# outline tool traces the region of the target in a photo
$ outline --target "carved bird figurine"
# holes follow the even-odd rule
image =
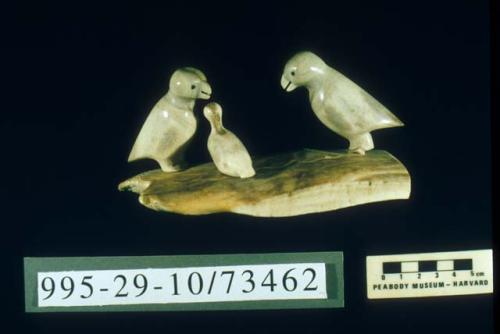
[[[379,129],[402,126],[404,125],[399,119],[373,97],[341,73],[330,67],[320,58],[311,52],[299,52],[287,62],[281,80],[281,85],[288,93],[296,88],[302,86],[306,87],[309,92],[309,98],[313,111],[322,123],[333,131],[349,141],[349,150],[364,155],[366,151],[374,148],[373,140],[370,132]]]
[[[163,171],[172,172],[180,169],[179,164],[182,160],[182,154],[186,145],[196,131],[197,121],[193,113],[194,104],[196,99],[209,99],[212,91],[204,74],[198,69],[188,67],[175,70],[170,79],[168,92],[154,106],[142,127],[128,158],[128,162],[148,158],[157,161]]]
[[[222,123],[222,107],[218,104],[213,102],[206,105],[203,110],[204,115],[211,125],[211,131],[208,139],[207,146],[215,165],[220,172],[227,175],[235,177],[246,178],[254,176],[255,172],[253,168],[251,158],[247,150],[243,144],[235,134],[225,128]]]

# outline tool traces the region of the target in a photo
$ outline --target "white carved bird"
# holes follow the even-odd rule
[[[178,171],[180,167],[174,164],[182,161],[182,153],[186,145],[196,131],[197,121],[193,113],[194,104],[196,99],[209,99],[212,91],[205,76],[201,71],[194,68],[187,67],[176,70],[171,77],[167,94],[162,97],[153,108],[142,127],[128,158],[128,162],[140,159],[149,158],[157,161],[164,172]]]
[[[207,146],[215,165],[220,172],[227,175],[236,177],[245,178],[251,177],[255,175],[251,158],[247,150],[243,144],[235,134],[225,128],[222,123],[222,107],[218,104],[213,102],[206,105],[203,111],[204,115],[210,123],[211,127],[211,131],[208,139]]]
[[[349,141],[349,150],[356,153],[362,154],[374,148],[373,140],[370,132],[379,129],[402,126],[404,125],[400,120],[378,101],[356,84],[339,72],[329,66],[320,58],[311,52],[299,52],[287,62],[281,80],[281,85],[288,93],[298,87],[303,86],[307,88],[312,109],[321,122],[330,129]]]

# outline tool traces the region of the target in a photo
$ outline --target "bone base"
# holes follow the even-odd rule
[[[368,151],[365,156],[339,151],[332,152],[313,150],[304,150],[296,152],[254,159],[256,174],[253,178],[243,179],[226,176],[218,172],[213,163],[203,164],[177,173],[165,173],[160,170],[155,170],[140,174],[121,183],[119,189],[139,193],[139,202],[150,209],[193,215],[228,212],[264,217],[281,217],[328,211],[373,202],[409,198],[411,187],[410,177],[405,167],[388,152],[378,150]]]

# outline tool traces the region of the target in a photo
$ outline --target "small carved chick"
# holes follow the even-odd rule
[[[255,172],[252,165],[251,157],[243,144],[238,137],[224,127],[222,123],[222,107],[218,104],[213,102],[206,105],[203,111],[204,115],[210,123],[211,127],[211,131],[208,140],[207,147],[217,169],[224,174],[235,177],[246,178],[254,176]]]
[[[404,126],[402,122],[378,101],[349,79],[339,72],[325,64],[321,58],[310,52],[300,52],[291,58],[286,65],[281,80],[281,87],[289,92],[300,86],[306,87],[309,92],[309,98],[313,111],[322,123],[334,132],[347,139],[350,143],[349,147],[350,151],[364,155],[366,151],[373,149],[374,145],[370,132],[374,130],[393,127]]]
[[[150,112],[137,138],[128,158],[128,162],[148,158],[157,161],[164,172],[172,172],[181,169],[174,163],[182,161],[182,154],[187,144],[196,131],[197,121],[193,113],[194,104],[196,99],[209,99],[212,91],[204,74],[198,69],[187,67],[176,70],[171,77],[167,94],[160,99]]]

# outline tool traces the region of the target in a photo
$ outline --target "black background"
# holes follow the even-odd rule
[[[491,248],[490,34],[488,1],[355,2],[343,1],[282,3],[186,2],[155,7],[122,3],[94,6],[65,3],[19,3],[1,10],[2,115],[0,129],[2,148],[2,199],[4,213],[2,243],[8,255],[3,307],[14,332],[61,333],[157,332],[286,333],[364,332],[368,330],[411,333],[456,332],[491,333],[493,326],[492,296],[478,296],[368,301],[365,294],[365,255]],[[286,60],[298,50],[311,50],[363,87],[396,114],[407,126],[373,133],[376,146],[390,151],[406,165],[412,176],[411,200],[377,203],[330,212],[283,219],[261,219],[230,214],[193,217],[154,212],[141,206],[134,194],[117,192],[118,182],[157,165],[151,161],[125,162],[132,144],[150,108],[166,91],[170,74],[179,66],[194,66],[204,71],[214,91],[213,100],[223,104],[226,126],[238,134],[253,155],[261,156],[304,148],[331,149],[345,148],[348,143],[318,122],[311,110],[304,89],[285,94],[278,83]],[[345,309],[163,313],[24,314],[22,256],[91,256],[200,254],[318,251],[345,251]],[[199,129],[187,153],[190,164],[210,161],[205,142],[210,127],[200,113],[203,102],[198,102],[195,111],[199,120]]]

